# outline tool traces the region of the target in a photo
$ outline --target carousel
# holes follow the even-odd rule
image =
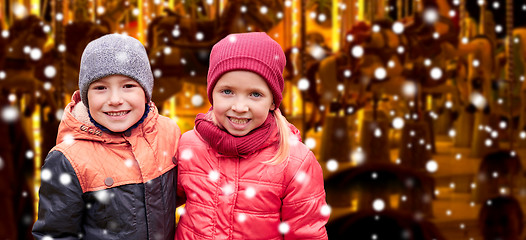
[[[323,170],[328,208],[323,214],[331,214],[326,228],[330,239],[525,239],[523,215],[526,206],[526,174],[521,164],[526,160],[526,17],[526,0],[179,0],[6,0],[0,4],[0,137],[0,204],[5,211],[0,211],[0,236],[5,239],[32,239],[31,228],[37,216],[39,185],[47,177],[40,171],[47,153],[56,143],[57,131],[64,109],[77,87],[81,54],[88,42],[108,33],[119,33],[135,37],[143,43],[148,53],[154,78],[153,100],[162,114],[175,120],[183,132],[193,129],[196,114],[207,112],[210,107],[206,94],[206,76],[211,47],[230,33],[264,31],[281,45],[288,60],[284,73],[285,87],[280,112],[301,131],[302,141],[316,156]]]

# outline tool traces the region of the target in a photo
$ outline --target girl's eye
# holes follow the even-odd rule
[[[232,91],[227,89],[225,90],[220,91],[224,94],[232,94]]]
[[[263,95],[257,92],[254,92],[250,94],[254,97],[260,97]]]

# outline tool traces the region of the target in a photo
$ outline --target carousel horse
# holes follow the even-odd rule
[[[251,31],[268,31],[281,20],[275,18],[276,14],[262,14],[259,7],[265,6],[271,11],[279,11],[283,9],[283,2],[275,0],[256,1],[238,0],[227,2],[218,19],[191,19],[180,13],[165,10],[167,15],[154,18],[148,26],[148,50],[156,80],[153,97],[155,102],[161,103],[182,89],[182,82],[200,85],[205,85],[209,54],[212,47],[217,41],[232,33]],[[243,6],[246,12],[240,11]]]
[[[325,179],[325,183],[327,195],[327,202],[334,208],[354,208],[360,211],[369,210],[373,210],[373,201],[380,199],[384,202],[386,209],[393,209],[414,214],[419,214],[424,217],[432,217],[432,200],[434,196],[435,183],[432,177],[426,173],[410,167],[389,163],[377,163],[367,162],[359,166],[343,169],[329,176]],[[356,206],[353,206],[353,199],[357,199]],[[392,201],[393,197],[397,201]]]
[[[503,195],[516,195],[518,184],[523,172],[522,164],[519,155],[512,155],[509,150],[497,150],[499,151],[492,152],[484,156],[479,166],[475,181],[477,187],[474,196],[476,202],[483,202],[490,198]]]
[[[411,239],[430,240],[442,240],[446,239],[433,222],[429,220],[415,218],[414,214],[391,210],[386,210],[379,212],[371,210],[361,211],[346,214],[328,222],[326,228],[329,239],[380,239],[403,240]]]

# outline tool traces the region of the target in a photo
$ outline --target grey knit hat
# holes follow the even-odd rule
[[[84,104],[88,107],[87,93],[90,84],[95,81],[104,77],[112,75],[123,75],[131,78],[137,81],[143,89],[146,95],[148,103],[151,99],[154,80],[149,61],[148,56],[144,47],[141,42],[134,38],[129,36],[118,34],[109,34],[101,37],[90,42],[85,48],[81,58],[79,77],[79,89],[81,94],[81,98]]]

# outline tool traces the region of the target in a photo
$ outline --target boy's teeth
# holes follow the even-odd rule
[[[248,122],[248,119],[243,119],[231,118],[231,121],[237,124],[244,124]]]
[[[107,114],[110,116],[121,116],[127,113],[126,111],[122,111],[120,112],[108,112]]]

